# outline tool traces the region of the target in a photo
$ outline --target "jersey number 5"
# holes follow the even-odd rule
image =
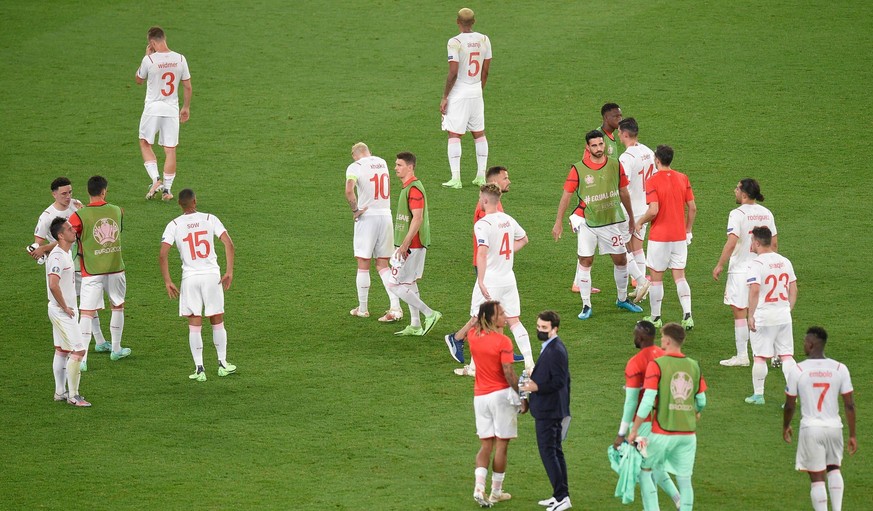
[[[818,411],[821,412],[824,399],[826,394],[830,387],[830,383],[813,383],[813,388],[822,388],[818,401],[817,406]]]
[[[161,89],[161,94],[164,96],[170,96],[174,93],[175,89],[174,81],[176,76],[171,72],[167,72],[162,75],[161,79],[166,81],[165,87]]]
[[[478,75],[481,69],[481,63],[474,58],[480,56],[480,52],[471,52],[469,55],[469,60],[468,77],[474,77]]]
[[[374,199],[390,199],[390,187],[389,177],[387,173],[374,175],[369,181],[373,182],[374,186]]]
[[[195,232],[191,232],[182,240],[188,243],[188,246],[190,251],[191,259],[194,260],[201,258],[205,259],[211,254],[211,248],[208,240],[203,237],[208,234],[208,231],[197,231]],[[199,250],[199,247],[203,247],[203,251]]]
[[[774,296],[777,288],[780,282],[784,282],[785,289],[789,284],[789,277],[787,273],[781,273],[778,277],[774,274],[770,274],[765,277],[765,285],[770,285],[771,287],[765,297],[765,303],[772,303],[780,301],[787,301],[788,297],[783,294],[781,290],[779,291],[778,296]]]

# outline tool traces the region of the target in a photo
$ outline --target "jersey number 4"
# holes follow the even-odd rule
[[[499,253],[497,254],[505,256],[505,259],[508,260],[510,259],[512,253],[512,249],[509,238],[509,233],[504,233],[503,237],[501,241]]]
[[[770,274],[765,277],[765,285],[771,286],[765,297],[765,303],[774,303],[780,301],[787,301],[788,297],[781,290],[776,295],[777,287],[780,283],[784,283],[784,290],[789,286],[789,277],[787,273],[783,273],[777,276],[774,274]]]
[[[171,96],[175,91],[175,84],[174,86],[175,76],[173,72],[167,72],[162,75],[161,79],[166,81],[165,86],[161,90],[161,94],[164,96]]]
[[[201,258],[205,259],[211,254],[211,247],[209,241],[205,237],[208,233],[208,231],[201,231],[191,232],[182,240],[188,243],[188,247],[190,251],[191,259],[194,260]],[[200,247],[204,247],[201,252]]]
[[[374,199],[390,199],[390,183],[388,173],[381,174],[373,175],[369,181],[373,182],[374,186]]]

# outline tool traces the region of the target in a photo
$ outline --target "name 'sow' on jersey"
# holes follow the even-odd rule
[[[488,286],[510,286],[516,284],[513,268],[514,258],[513,246],[515,241],[526,237],[526,233],[514,219],[505,213],[501,212],[496,212],[486,215],[475,223],[474,230],[476,241],[478,247],[488,247],[484,284]]]
[[[751,249],[752,239],[751,231],[756,227],[765,226],[769,228],[773,236],[778,235],[772,213],[766,208],[758,204],[744,204],[731,211],[729,215],[727,230],[727,235],[734,235],[738,237],[737,243],[730,257],[729,264],[729,273],[744,273],[748,271],[749,265],[756,255]]]
[[[361,216],[377,215],[382,216],[391,216],[390,205],[390,176],[387,164],[384,159],[374,156],[368,156],[359,159],[348,166],[346,172],[346,179],[355,181],[357,196],[358,208],[368,208]]]
[[[179,115],[179,108],[178,93],[181,81],[191,79],[186,59],[181,54],[172,51],[160,53],[153,53],[144,57],[136,74],[141,80],[146,80],[147,86],[145,101],[144,114],[161,117],[173,117]]]
[[[171,246],[177,245],[182,263],[182,279],[194,275],[220,275],[220,268],[217,261],[213,240],[226,232],[225,228],[218,218],[206,213],[197,212],[181,215],[168,224],[162,236],[162,242]]]
[[[491,44],[489,39],[486,35],[476,32],[469,32],[460,34],[450,39],[447,44],[448,61],[459,63],[457,79],[448,98],[473,98],[482,97],[481,72],[484,61],[492,58]]]
[[[791,323],[791,310],[789,300],[789,284],[796,281],[792,263],[786,258],[774,252],[759,254],[751,261],[746,281],[749,286],[756,284],[760,285],[757,308],[754,317],[756,324],[760,326],[770,326]]]

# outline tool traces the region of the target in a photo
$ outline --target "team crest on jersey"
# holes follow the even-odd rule
[[[690,397],[693,387],[693,382],[691,377],[687,372],[680,371],[673,375],[670,385],[671,395],[674,401],[679,402],[684,402]]]
[[[49,273],[55,274],[59,274],[60,272],[60,268],[57,266],[55,266],[51,268],[51,272]]]
[[[615,149],[611,146],[607,146],[606,151],[609,156],[612,156],[614,152]]]
[[[593,185],[595,181],[595,177],[592,175],[589,174],[585,176],[585,183],[590,186],[591,185]]]
[[[102,218],[96,222],[93,231],[94,240],[101,245],[104,246],[108,244],[116,242],[118,239],[119,226],[112,218]]]

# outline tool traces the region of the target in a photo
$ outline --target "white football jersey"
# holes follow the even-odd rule
[[[178,95],[182,80],[189,80],[190,76],[187,61],[181,54],[172,51],[163,53],[153,53],[144,57],[136,75],[141,79],[146,80],[147,88],[145,102],[144,114],[162,117],[171,117],[179,115],[179,106]]]
[[[800,427],[830,427],[841,428],[842,424],[839,412],[839,396],[853,391],[850,375],[846,366],[832,359],[807,359],[797,364],[794,370],[789,373],[787,381],[786,394],[793,396],[799,396],[801,411],[801,417]]]
[[[60,305],[51,292],[49,285],[49,275],[56,275],[61,279],[59,281],[61,293],[67,306],[77,310],[75,275],[75,270],[71,251],[62,250],[59,246],[55,246],[49,254],[45,263],[46,275],[46,282],[49,304],[60,308]]]
[[[628,147],[624,153],[620,156],[619,160],[630,183],[627,188],[630,195],[634,216],[638,217],[644,214],[648,208],[646,201],[645,181],[658,171],[654,161],[655,157],[653,151],[645,145],[638,143],[637,145]]]
[[[474,233],[478,247],[487,246],[488,251],[484,281],[486,286],[507,286],[516,284],[513,270],[514,256],[513,245],[515,240],[519,240],[526,237],[526,233],[514,219],[502,211],[486,215],[474,224]]]
[[[751,262],[747,276],[747,284],[750,286],[757,283],[760,287],[757,307],[754,317],[756,324],[762,326],[770,326],[791,323],[791,312],[789,300],[789,284],[796,281],[792,263],[786,258],[774,252],[757,255]]]
[[[358,208],[368,207],[362,216],[376,215],[383,216],[391,216],[390,203],[390,175],[387,163],[381,158],[374,156],[368,156],[359,159],[348,166],[346,173],[346,180],[354,180],[356,185]]]
[[[58,217],[69,219],[77,209],[73,202],[71,202],[68,208],[62,211],[55,208],[54,203],[53,203],[40,215],[34,232],[34,236],[41,238],[50,242],[55,242],[56,240],[51,234],[50,227],[53,220]]]
[[[730,212],[726,234],[738,236],[738,240],[729,261],[728,273],[745,273],[748,269],[749,264],[757,255],[751,250],[752,237],[751,232],[754,227],[765,226],[769,228],[773,236],[778,235],[772,213],[765,207],[758,204],[743,204]]]
[[[218,218],[206,213],[196,212],[194,213],[181,215],[168,224],[162,236],[162,243],[177,246],[182,262],[182,279],[194,275],[209,274],[220,275],[220,269],[215,252],[214,239],[219,237],[227,231]]]
[[[486,35],[476,32],[460,33],[447,42],[448,62],[457,62],[459,66],[457,79],[449,96],[451,98],[471,98],[482,97],[481,76],[482,67],[485,60],[490,60],[492,56],[490,40]]]

